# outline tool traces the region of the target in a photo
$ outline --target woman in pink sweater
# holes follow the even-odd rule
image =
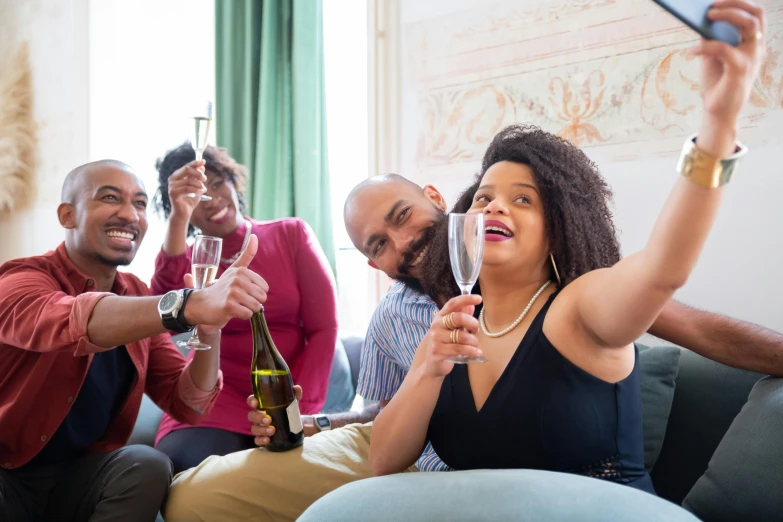
[[[160,294],[182,287],[183,276],[191,270],[191,248],[185,241],[197,228],[202,234],[223,238],[222,255],[218,276],[231,264],[247,243],[250,233],[258,236],[258,251],[249,268],[263,277],[269,285],[265,314],[273,341],[291,369],[294,381],[304,389],[300,406],[306,433],[314,432],[311,415],[319,412],[326,398],[329,375],[337,337],[337,311],[335,285],[329,265],[313,232],[305,222],[296,218],[260,222],[244,217],[243,192],[247,171],[221,148],[207,147],[202,161],[196,163],[194,151],[188,142],[167,153],[157,164],[160,185],[155,204],[169,220],[163,247],[156,260],[156,271],[151,284],[152,294]],[[255,447],[247,415],[247,397],[252,393],[249,374],[253,347],[250,322],[234,319],[222,331],[220,364],[224,377],[224,387],[211,414],[197,428],[182,424],[164,414],[156,439],[156,447],[171,457],[176,472],[195,466],[210,455],[220,455]],[[211,202],[188,197],[189,193],[209,195]]]

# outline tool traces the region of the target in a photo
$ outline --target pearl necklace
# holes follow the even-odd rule
[[[485,308],[482,308],[479,319],[481,328],[484,334],[492,338],[496,338],[505,335],[514,329],[525,317],[541,293],[548,287],[551,281],[547,281],[536,293],[521,314],[511,325],[499,332],[493,333],[489,332],[484,321],[484,316]]]
[[[249,221],[246,218],[245,221],[246,230],[245,235],[242,246],[231,258],[220,258],[221,263],[224,263],[230,265],[237,261],[240,256],[247,246],[248,245],[251,233],[251,225]]]

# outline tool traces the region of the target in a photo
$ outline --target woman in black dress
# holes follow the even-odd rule
[[[697,138],[686,142],[677,181],[644,249],[621,260],[608,202],[611,193],[592,162],[580,151],[561,139],[531,126],[511,126],[497,135],[487,150],[478,179],[461,197],[453,211],[484,213],[487,229],[483,262],[475,294],[444,299],[458,294],[449,267],[445,228],[431,244],[422,279],[442,307],[417,353],[403,386],[374,422],[370,458],[375,474],[399,473],[415,462],[428,440],[445,463],[456,469],[499,468],[527,468],[579,473],[655,492],[644,468],[638,354],[634,341],[648,329],[674,292],[685,284],[698,259],[717,212],[724,186],[744,151],[736,142],[739,117],[765,55],[763,11],[741,0],[724,0],[711,10],[711,19],[727,21],[742,29],[744,43],[736,48],[717,42],[702,42],[694,51],[702,57],[704,114]],[[446,359],[457,354],[482,355],[489,360],[483,364],[455,365]]]

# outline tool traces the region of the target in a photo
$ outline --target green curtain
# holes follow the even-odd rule
[[[329,182],[325,113],[322,0],[216,0],[216,112],[218,144],[227,148],[231,155],[248,167],[250,175],[246,195],[249,215],[257,219],[271,219],[295,216],[306,220],[313,229],[334,271],[335,261]]]

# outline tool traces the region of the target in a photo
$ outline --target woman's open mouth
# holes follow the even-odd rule
[[[501,222],[496,220],[490,220],[485,222],[485,240],[493,242],[504,241],[511,239],[514,235],[508,226]]]

